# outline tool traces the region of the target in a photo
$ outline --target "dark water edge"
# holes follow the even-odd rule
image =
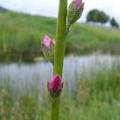
[[[14,54],[0,54],[0,62],[3,63],[16,62],[34,62],[34,56],[32,55],[23,55],[12,53]]]
[[[44,60],[44,57],[42,53],[41,52],[37,53],[30,53],[28,52],[24,53],[20,54],[22,53],[18,53],[12,52],[14,53],[0,53],[0,63],[4,63],[19,62],[23,62],[28,63],[26,62],[30,63],[35,62],[35,58],[43,58]],[[115,56],[120,56],[120,52],[108,51],[110,52],[106,51],[100,51],[85,49],[87,50],[79,50],[75,52],[74,51],[68,52],[67,53],[67,49],[65,55],[66,57],[71,55],[76,56],[84,56],[94,54],[104,54],[102,55],[107,54],[105,55],[109,54]]]

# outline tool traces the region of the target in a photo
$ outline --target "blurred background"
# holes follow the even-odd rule
[[[45,1],[39,0],[24,0],[26,1],[22,0],[1,0],[0,3],[0,5],[10,10],[11,10],[27,13],[33,15],[41,15],[53,17],[57,17],[58,9],[58,4],[59,0],[55,0],[54,3],[54,4],[50,1],[52,0],[43,0]],[[119,8],[120,10],[119,5],[119,1],[117,0],[111,1],[113,0],[93,0],[91,1],[85,0],[82,1],[85,3],[85,8],[84,13],[81,19],[81,21],[85,21],[86,20],[86,16],[89,11],[93,9],[96,9],[101,10],[105,12],[112,17],[116,17],[114,18],[117,19],[118,23],[120,21]],[[69,3],[73,0],[68,0],[68,4]]]
[[[120,10],[119,6],[120,2],[117,0],[84,0],[85,6],[83,14],[81,18],[77,23],[73,25],[67,38],[63,73],[64,85],[64,89],[61,98],[61,109],[60,114],[61,120],[120,120],[120,26]],[[53,39],[55,39],[56,21],[58,10],[58,4],[59,0],[0,0],[0,120],[46,120],[50,118],[50,100],[46,85],[48,80],[51,78],[53,69],[52,64],[43,57],[41,45],[42,40],[45,35],[49,35]],[[68,0],[68,5],[69,5],[72,0]]]

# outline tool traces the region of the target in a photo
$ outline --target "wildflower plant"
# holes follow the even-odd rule
[[[47,84],[48,90],[52,99],[51,102],[52,102],[51,111],[51,120],[57,120],[59,119],[59,115],[60,99],[60,95],[63,87],[63,83],[64,83],[62,79],[63,65],[66,42],[65,41],[67,35],[68,35],[71,25],[75,23],[81,16],[84,8],[84,2],[83,4],[82,0],[73,0],[70,4],[68,8],[67,7],[67,0],[59,0],[59,9],[57,23],[56,34],[56,38],[55,43],[49,36],[45,35],[42,42],[42,47],[43,55],[44,55],[46,59],[51,61],[53,65],[53,76],[48,82],[48,86]]]

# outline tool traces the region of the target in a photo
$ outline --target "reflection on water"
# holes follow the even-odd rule
[[[0,85],[1,87],[5,87],[6,86],[6,82],[11,85],[13,90],[26,91],[31,87],[36,86],[34,87],[38,87],[41,91],[42,90],[44,89],[46,85],[46,81],[49,80],[52,75],[52,66],[50,63],[46,62],[38,62],[30,64],[22,63],[18,63],[4,64],[0,64]],[[120,62],[120,56],[102,55],[92,55],[88,56],[82,56],[78,57],[70,56],[65,58],[64,65],[63,79],[69,84],[67,84],[70,91],[72,89],[76,86],[74,86],[75,82],[74,81],[78,79],[82,79],[83,76],[89,77],[89,75],[102,69],[107,70],[111,68],[114,61]]]

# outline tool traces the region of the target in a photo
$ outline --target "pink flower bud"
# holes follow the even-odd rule
[[[48,35],[44,36],[42,43],[42,45],[43,45],[47,48],[52,48],[50,47],[54,44],[53,43],[52,39],[48,36],[46,36]]]
[[[80,18],[83,12],[84,6],[84,2],[83,4],[82,0],[73,0],[70,4],[67,11],[67,28],[69,32],[69,29],[71,26],[73,24]]]
[[[82,0],[75,0],[77,8],[78,10],[80,8],[82,4]]]
[[[63,82],[61,77],[57,75],[53,76],[48,82],[48,89],[51,95],[54,96],[58,96],[60,93],[63,87]]]

